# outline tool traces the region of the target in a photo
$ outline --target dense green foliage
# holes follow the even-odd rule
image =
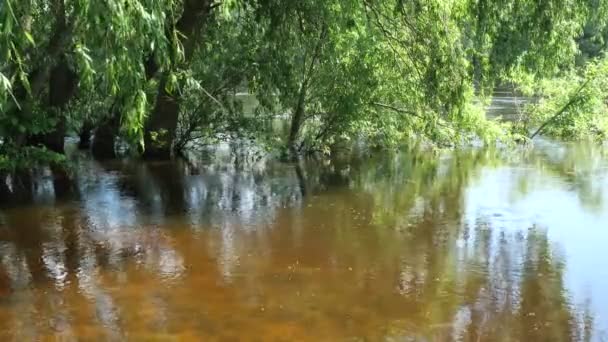
[[[563,74],[558,77],[536,82],[528,87],[527,91],[537,99],[526,107],[523,115],[515,128],[525,132],[535,128],[529,137],[533,138],[542,132],[566,139],[577,139],[587,137],[592,137],[600,140],[604,140],[608,131],[608,104],[606,100],[606,94],[608,90],[608,61],[606,58],[592,61],[580,70],[576,69]]]
[[[409,139],[420,139],[440,145],[456,145],[479,139],[488,143],[514,136],[527,136],[534,129],[568,138],[579,137],[592,131],[602,136],[606,128],[606,63],[602,58],[606,47],[606,0],[385,0],[330,0],[326,1],[240,0],[217,2],[200,0],[3,0],[0,5],[0,170],[10,173],[61,160],[64,136],[71,132],[94,130],[98,145],[106,139],[111,157],[117,135],[146,156],[162,158],[222,139],[248,138],[279,147],[290,156],[313,151],[329,153],[357,138],[378,147],[395,146]],[[515,125],[485,119],[483,101],[499,83],[510,84],[538,98]],[[278,118],[290,126],[285,133],[278,133],[275,124]]]

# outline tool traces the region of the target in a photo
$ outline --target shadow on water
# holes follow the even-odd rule
[[[490,150],[474,150],[439,154],[417,151],[349,157],[339,161],[285,164],[262,160],[246,166],[235,166],[235,161],[206,163],[145,163],[127,160],[98,163],[81,154],[74,158],[77,168],[74,194],[57,201],[43,200],[0,211],[0,340],[33,340],[53,337],[71,339],[163,339],[200,340],[257,337],[261,340],[489,340],[562,341],[599,339],[608,325],[596,317],[606,316],[605,297],[597,293],[580,296],[567,274],[578,265],[577,252],[568,255],[569,241],[560,238],[561,226],[534,215],[543,211],[521,209],[518,205],[549,189],[554,199],[575,197],[579,200],[571,210],[597,224],[608,223],[603,196],[606,192],[606,161],[598,149],[584,145],[561,145],[556,148],[504,153]]]

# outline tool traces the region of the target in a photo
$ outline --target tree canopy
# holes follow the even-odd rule
[[[278,146],[290,157],[309,152],[331,153],[337,147],[359,138],[376,147],[395,146],[410,139],[421,139],[440,145],[455,145],[478,139],[490,143],[515,136],[528,136],[536,128],[565,137],[578,137],[589,127],[600,133],[605,129],[605,49],[607,0],[329,0],[325,1],[245,0],[212,1],[208,0],[5,0],[0,3],[0,169],[4,175],[61,160],[65,134],[94,132],[94,150],[114,155],[114,139],[121,138],[146,158],[167,158],[198,145],[235,137],[247,137]],[[526,117],[514,124],[486,120],[483,103],[497,84],[505,84],[542,100],[527,108]],[[283,132],[276,132],[277,119],[289,127]]]

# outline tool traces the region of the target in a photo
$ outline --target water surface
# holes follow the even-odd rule
[[[55,200],[52,183],[38,186],[34,203],[0,210],[0,341],[56,340],[303,341],[445,341],[539,341],[604,340],[608,326],[608,268],[603,266],[608,257],[608,161],[602,148],[591,144],[558,144],[540,141],[534,149],[502,152],[483,150],[438,153],[409,151],[385,155],[374,153],[332,162],[291,164],[260,162],[245,166],[237,159],[190,166],[184,163],[94,162],[84,154],[75,154],[77,184],[68,198]]]

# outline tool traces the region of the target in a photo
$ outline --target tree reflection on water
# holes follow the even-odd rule
[[[195,164],[122,161],[99,164],[79,155],[75,195],[65,199],[11,208],[0,211],[0,339],[32,340],[54,336],[70,339],[142,339],[159,338],[200,339],[257,336],[262,340],[277,338],[286,340],[385,339],[570,341],[598,338],[606,323],[594,319],[593,297],[582,300],[573,295],[565,281],[570,259],[561,246],[565,241],[553,241],[547,232],[553,229],[484,202],[484,179],[491,177],[493,186],[505,186],[513,203],[549,186],[556,194],[578,194],[580,206],[572,209],[587,215],[601,215],[606,184],[605,160],[592,148],[577,144],[554,156],[540,151],[507,153],[488,150],[474,150],[441,154],[419,151],[350,158],[323,163],[309,161],[293,165],[262,161],[244,168],[230,163]]]

